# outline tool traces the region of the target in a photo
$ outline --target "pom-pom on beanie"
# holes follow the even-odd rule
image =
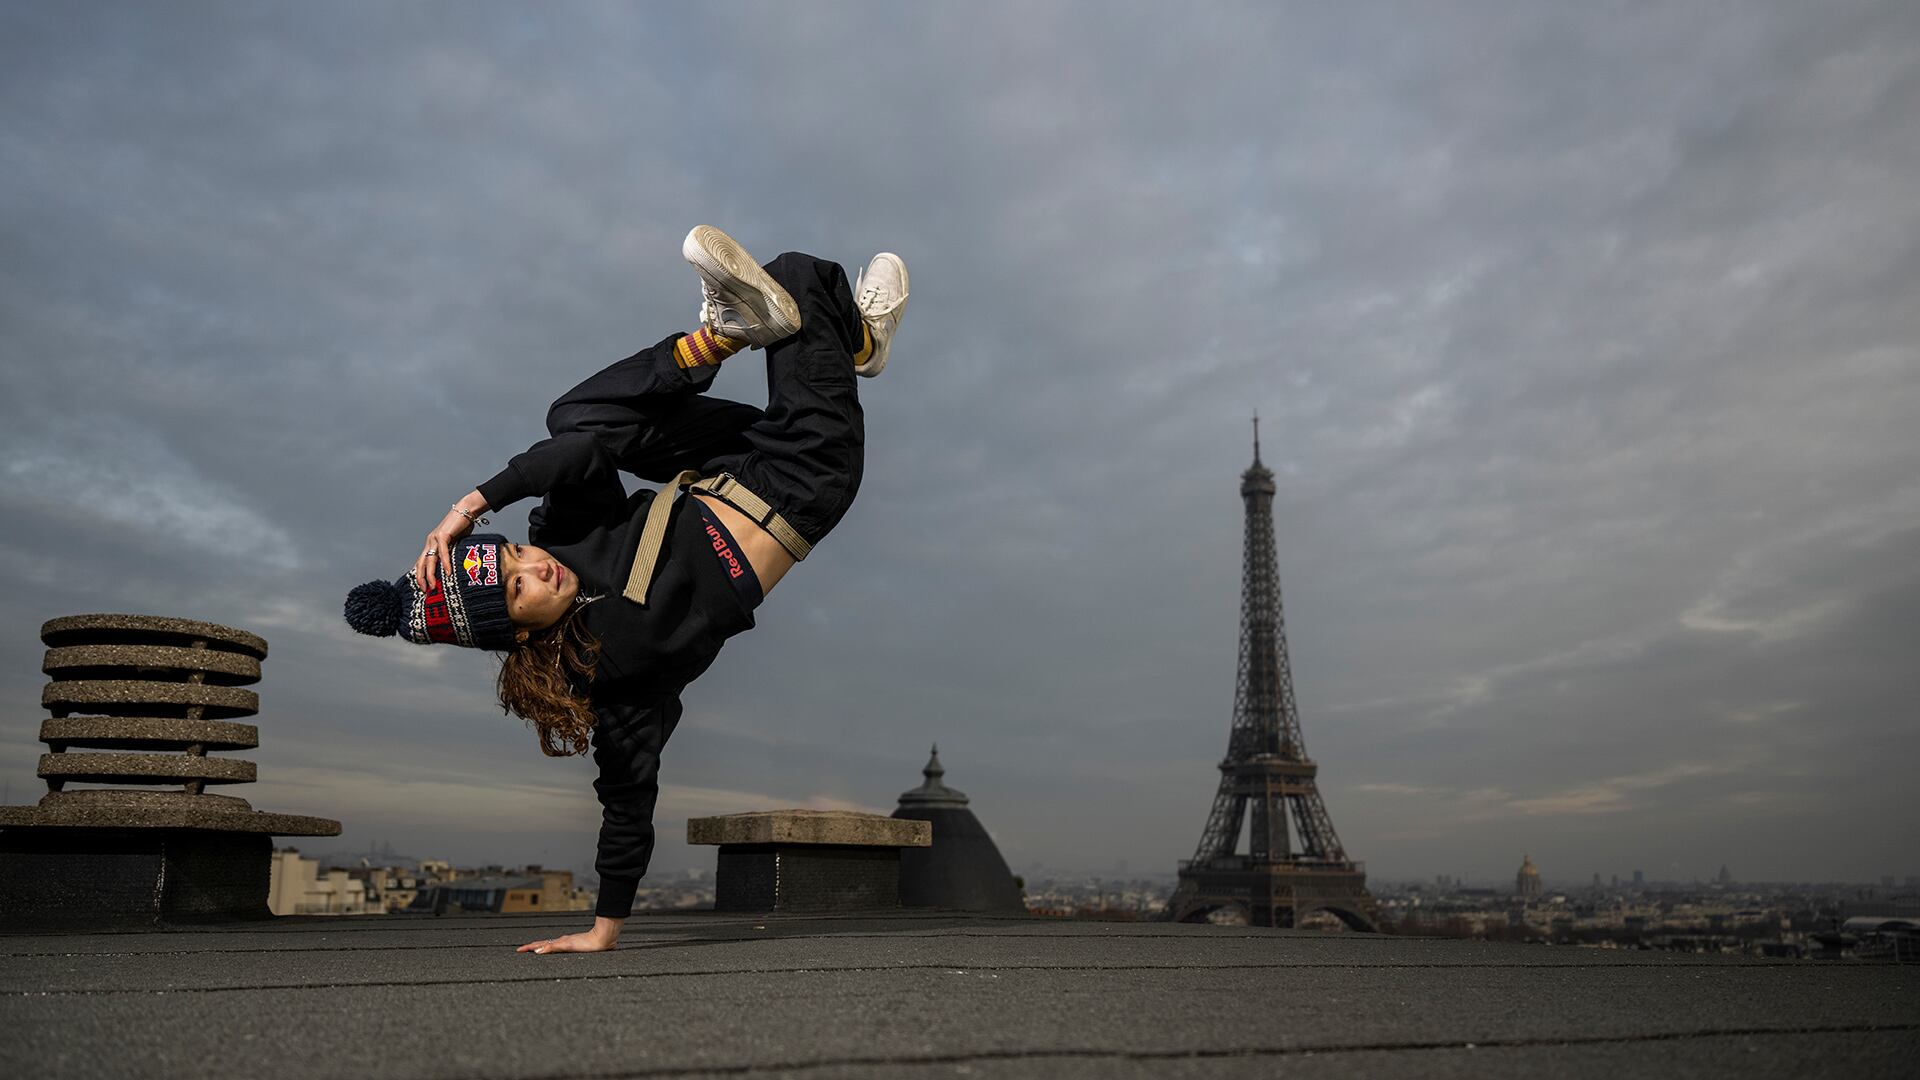
[[[441,574],[438,585],[431,591],[423,590],[412,571],[393,581],[371,581],[351,589],[344,606],[345,619],[357,632],[375,636],[399,636],[418,644],[447,643],[492,650],[507,650],[515,644],[515,629],[507,613],[504,582],[501,574],[500,548],[509,542],[499,534],[473,534],[449,546],[453,570]]]

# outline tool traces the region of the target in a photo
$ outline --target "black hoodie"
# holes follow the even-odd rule
[[[602,881],[596,915],[626,918],[654,847],[653,811],[658,794],[658,758],[681,715],[680,690],[710,666],[726,639],[755,625],[751,609],[738,593],[696,510],[686,498],[675,506],[645,606],[622,597],[646,514],[658,494],[649,488],[626,496],[614,463],[590,433],[575,432],[544,440],[520,454],[478,489],[494,511],[536,494],[546,498],[529,516],[529,542],[546,549],[579,578],[581,595],[601,595],[579,616],[601,644],[589,696],[597,718],[592,745],[600,775],[593,785],[604,809],[595,867]]]

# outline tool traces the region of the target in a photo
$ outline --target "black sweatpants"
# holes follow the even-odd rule
[[[727,471],[780,512],[810,544],[819,542],[841,520],[857,492],[864,467],[864,421],[855,386],[854,353],[863,346],[864,329],[842,266],[792,251],[764,265],[768,273],[792,295],[801,312],[802,330],[766,348],[767,409],[703,395],[712,382],[712,369],[679,369],[673,354],[679,333],[586,379],[552,404],[547,420],[551,435],[588,431],[625,472],[662,484],[684,469],[698,469],[704,477]],[[738,364],[751,355],[743,350],[727,362]]]

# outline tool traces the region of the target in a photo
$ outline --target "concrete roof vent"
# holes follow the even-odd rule
[[[99,614],[53,619],[40,629],[45,644],[43,705],[52,715],[41,724],[39,737],[48,747],[36,770],[49,789],[36,806],[0,806],[0,915],[47,919],[99,916],[265,916],[272,835],[338,836],[341,823],[330,819],[255,811],[244,798],[210,793],[207,788],[255,781],[254,762],[209,754],[258,747],[258,727],[235,721],[258,712],[257,684],[268,643],[251,633],[216,624],[155,616]]]

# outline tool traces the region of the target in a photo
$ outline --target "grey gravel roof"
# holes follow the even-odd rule
[[[616,952],[582,955],[515,954],[514,945],[586,927],[586,914],[322,917],[114,933],[0,933],[0,1073],[12,1076],[652,1077],[679,1076],[906,1078],[945,1077],[1546,1076],[1909,1077],[1920,1056],[1920,969],[1844,962],[1777,961],[1204,926],[1081,922],[919,912],[849,917],[747,916],[701,912],[635,916]]]

